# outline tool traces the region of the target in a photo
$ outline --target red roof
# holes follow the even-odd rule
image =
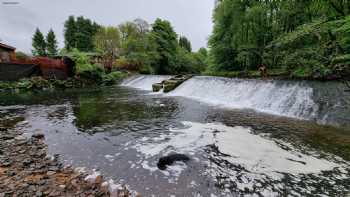
[[[16,48],[2,43],[0,43],[0,48],[2,48],[13,51],[17,49]]]

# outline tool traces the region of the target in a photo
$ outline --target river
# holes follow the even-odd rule
[[[342,91],[341,84],[334,82],[321,83],[314,82],[273,81],[231,79],[212,77],[196,77],[186,82],[169,94],[151,92],[151,84],[169,78],[169,76],[135,76],[126,80],[120,85],[102,89],[88,89],[14,95],[0,95],[0,118],[21,117],[25,120],[20,122],[15,126],[29,135],[33,133],[45,133],[50,155],[59,154],[63,163],[77,167],[84,167],[88,171],[98,170],[107,178],[119,183],[124,183],[144,196],[235,196],[239,195],[246,196],[344,196],[350,193],[350,124],[349,95]],[[165,170],[158,170],[157,165],[158,159],[173,153],[185,154],[191,158],[188,162],[176,162]]]

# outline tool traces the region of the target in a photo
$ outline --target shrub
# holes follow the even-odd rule
[[[116,83],[118,81],[125,77],[126,77],[127,74],[119,71],[116,71],[112,72],[103,76],[103,81],[102,79],[103,84],[107,85],[111,85]]]

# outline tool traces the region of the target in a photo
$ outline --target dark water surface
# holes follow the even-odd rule
[[[106,177],[128,185],[145,196],[235,196],[239,195],[256,196],[279,196],[283,195],[298,196],[345,196],[350,193],[350,129],[321,126],[311,122],[263,114],[247,110],[237,110],[221,108],[180,97],[168,97],[130,88],[117,86],[101,90],[85,90],[12,96],[8,95],[0,95],[0,119],[11,117],[23,117],[24,121],[17,124],[17,128],[29,133],[45,133],[50,154],[60,154],[63,161],[75,167],[85,167],[89,172],[96,168]],[[178,162],[163,171],[157,169],[157,159],[172,153],[184,153],[192,159],[187,163]]]

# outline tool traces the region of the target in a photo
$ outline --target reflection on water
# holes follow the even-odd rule
[[[181,196],[231,196],[237,194],[254,194],[262,196],[278,196],[286,194],[301,196],[323,194],[327,196],[343,196],[350,191],[350,169],[348,161],[350,160],[350,130],[317,125],[309,122],[262,114],[247,110],[233,110],[223,109],[179,97],[166,97],[159,95],[153,95],[143,91],[119,87],[102,90],[86,90],[15,96],[0,96],[0,121],[10,117],[21,118],[17,127],[28,133],[45,132],[50,154],[60,154],[63,161],[76,167],[85,167],[89,170],[98,169],[106,176],[125,183],[146,196],[168,196],[172,195]],[[158,158],[173,153],[184,153],[192,159],[187,163],[177,162],[165,171],[158,170],[157,165]]]

